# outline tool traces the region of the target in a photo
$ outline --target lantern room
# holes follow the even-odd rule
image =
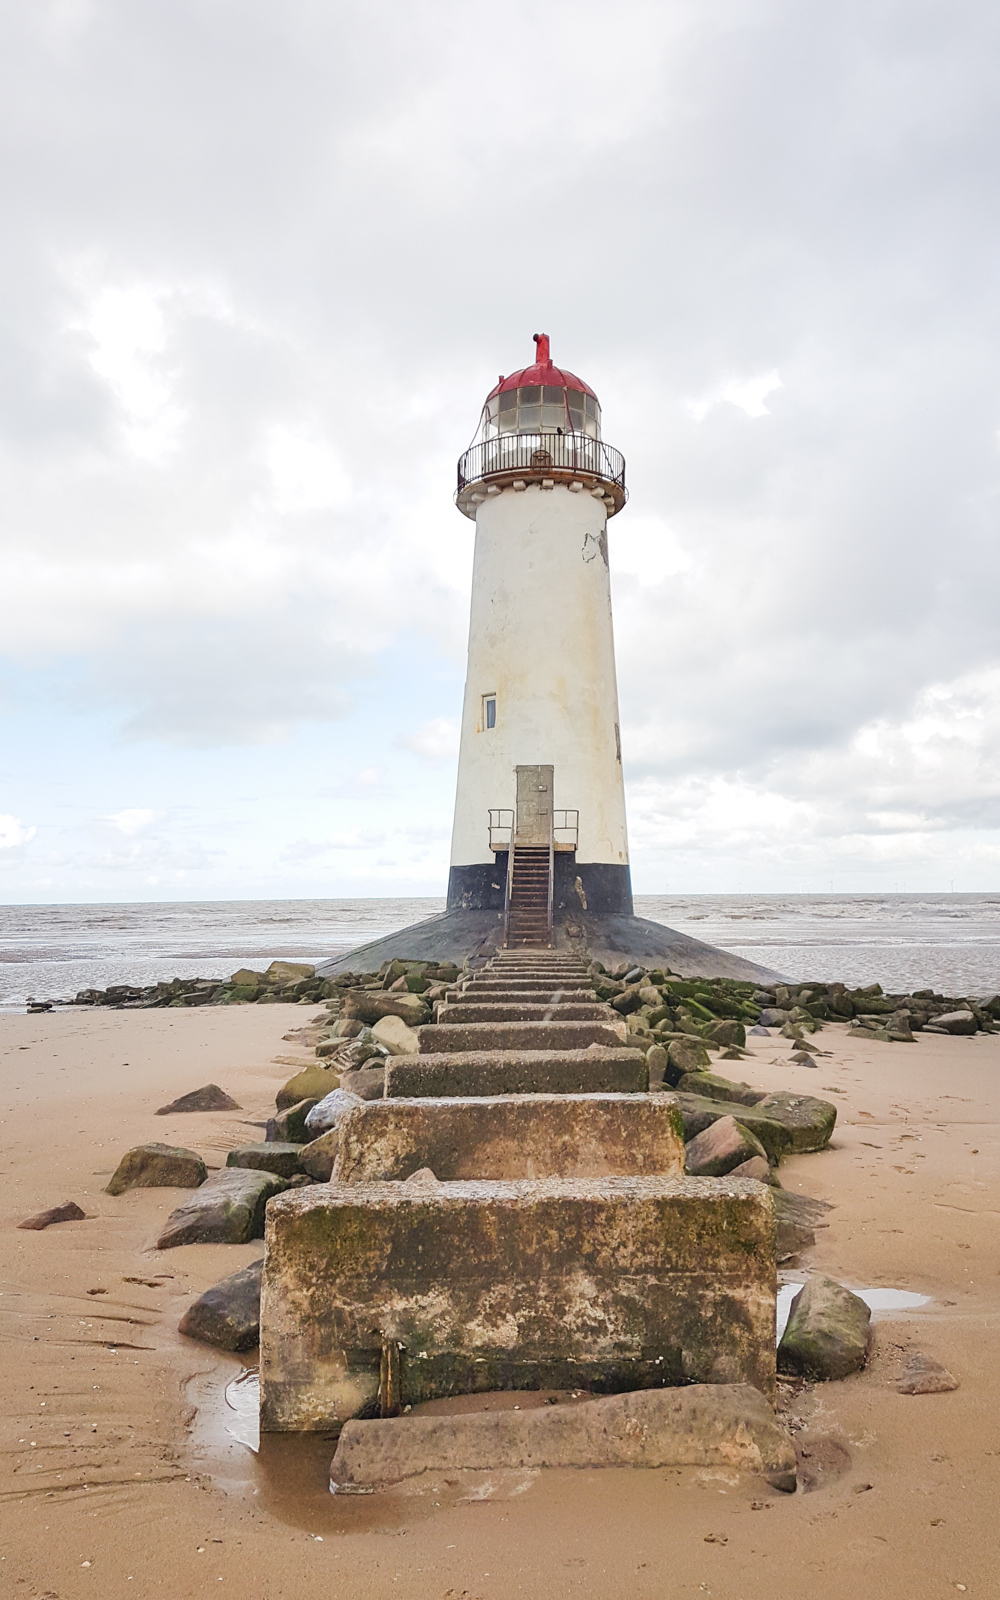
[[[592,389],[573,374],[555,366],[551,359],[549,336],[534,335],[538,357],[534,364],[502,379],[488,397],[483,412],[482,436],[487,439],[502,434],[523,433],[580,434],[596,440],[600,439],[600,405]]]
[[[548,489],[560,482],[577,491],[586,490],[604,501],[608,515],[614,515],[625,503],[624,461],[620,452],[601,441],[601,410],[596,394],[582,379],[552,363],[548,334],[535,334],[536,362],[499,380],[486,399],[475,440],[459,461],[456,501],[460,512],[474,519],[481,500],[506,489],[522,490],[532,484]]]

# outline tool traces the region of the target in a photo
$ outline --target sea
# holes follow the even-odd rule
[[[0,1007],[21,1007],[28,998],[69,1001],[81,989],[121,983],[140,985],[174,977],[223,978],[243,965],[261,969],[276,957],[316,962],[394,932],[444,909],[443,898],[394,898],[7,906],[0,908]],[[1000,990],[1000,893],[827,895],[636,895],[636,913],[752,960],[794,980],[842,981],[853,987],[878,981],[891,993],[929,987],[954,997]]]

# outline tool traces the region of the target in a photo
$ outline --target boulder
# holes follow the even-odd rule
[[[329,1474],[334,1493],[398,1482],[428,1471],[453,1476],[457,1467],[488,1474],[508,1469],[695,1466],[742,1470],[761,1474],[776,1489],[792,1493],[796,1486],[796,1458],[791,1439],[762,1394],[747,1384],[706,1384],[681,1388],[649,1389],[598,1398],[585,1403],[459,1414],[407,1416],[390,1420],[348,1421],[342,1430]]]
[[[307,1115],[305,1121],[305,1129],[311,1140],[315,1140],[319,1135],[335,1128],[346,1113],[362,1102],[361,1097],[339,1086],[324,1097]]]
[[[793,1300],[788,1322],[778,1348],[778,1370],[820,1380],[841,1379],[862,1368],[866,1360],[870,1334],[870,1310],[863,1300],[829,1278],[813,1277]]]
[[[707,1049],[701,1039],[688,1036],[675,1036],[670,1039],[667,1051],[669,1065],[678,1076],[670,1081],[676,1082],[685,1074],[709,1069],[711,1062]]]
[[[976,1020],[971,1010],[964,1008],[959,1010],[941,1014],[934,1018],[933,1024],[935,1028],[954,1035],[972,1035],[978,1030]]]
[[[777,1177],[767,1161],[766,1157],[754,1156],[730,1170],[728,1176],[733,1177],[747,1178],[768,1184],[769,1186],[780,1187]]]
[[[359,1020],[370,1025],[387,1016],[400,1017],[411,1026],[417,1026],[429,1019],[430,1011],[422,997],[408,992],[392,993],[385,991],[354,990],[347,993],[342,1004],[341,1017]]]
[[[690,1176],[705,1177],[719,1177],[727,1175],[732,1169],[756,1157],[766,1161],[766,1154],[760,1141],[732,1116],[727,1115],[712,1123],[685,1146],[685,1170]]]
[[[711,1024],[708,1029],[706,1037],[717,1044],[730,1047],[734,1046],[742,1048],[746,1042],[746,1029],[742,1022],[732,1019],[723,1019]]]
[[[305,1098],[268,1120],[266,1128],[265,1138],[268,1142],[301,1143],[307,1142],[310,1136],[305,1127],[305,1119],[308,1113],[319,1101],[319,1097]]]
[[[766,1037],[770,1037],[770,1031],[768,1027],[761,1024],[757,1024],[748,1029],[748,1036]]]
[[[240,969],[229,978],[229,984],[238,987],[255,989],[262,983],[262,974],[250,969]]]
[[[897,1392],[910,1395],[935,1394],[956,1390],[959,1382],[943,1364],[917,1351],[909,1359],[902,1375],[896,1383]]]
[[[228,1111],[243,1108],[219,1087],[213,1084],[209,1084],[195,1091],[192,1091],[158,1110],[156,1115],[209,1111]]]
[[[823,1149],[828,1145],[836,1123],[837,1109],[835,1105],[810,1096],[798,1095],[788,1091],[777,1091],[761,1098],[756,1104],[757,1112],[779,1123],[788,1130],[791,1150],[795,1153],[811,1152]]]
[[[180,1147],[172,1147],[158,1143],[149,1143],[131,1149],[122,1157],[116,1170],[105,1190],[108,1194],[117,1195],[136,1187],[166,1187],[197,1188],[207,1179],[206,1163],[196,1152]]]
[[[766,1006],[761,1010],[759,1025],[768,1029],[773,1027],[780,1028],[790,1020],[790,1010]]]
[[[208,1178],[186,1203],[170,1215],[156,1243],[156,1248],[166,1249],[189,1243],[244,1243],[263,1236],[265,1208],[268,1200],[286,1187],[285,1181],[274,1174],[258,1170],[226,1167]]]
[[[650,1091],[660,1090],[666,1086],[665,1077],[668,1066],[668,1058],[666,1049],[662,1046],[657,1045],[649,1049],[646,1053],[646,1059],[649,1087]]]
[[[302,1170],[299,1159],[302,1143],[269,1141],[264,1143],[253,1143],[230,1150],[227,1157],[227,1167],[249,1169],[272,1173],[284,1179],[290,1179]]]
[[[299,1161],[302,1170],[316,1182],[329,1182],[340,1146],[340,1127],[335,1127],[300,1148]]]
[[[738,1083],[708,1072],[685,1075],[676,1086],[682,1092],[693,1093],[734,1104],[752,1106],[764,1100],[767,1091],[755,1089],[744,1083]]]
[[[292,1077],[278,1092],[275,1100],[278,1111],[286,1110],[306,1099],[312,1099],[317,1102],[326,1096],[337,1083],[339,1074],[323,1067],[318,1061],[315,1066],[309,1066]]]
[[[776,1225],[776,1255],[779,1262],[787,1261],[815,1244],[815,1229],[819,1203],[782,1189],[774,1198]]]
[[[69,1221],[86,1220],[86,1213],[74,1202],[69,1201],[47,1209],[24,1220],[17,1225],[19,1229],[35,1231],[41,1231],[54,1224]]]
[[[315,967],[309,964],[292,962],[281,960],[274,960],[263,975],[263,982],[272,985],[281,985],[299,982],[315,976]]]
[[[378,1065],[371,1061],[359,1070],[345,1072],[341,1075],[340,1082],[342,1088],[363,1100],[376,1100],[384,1098],[386,1077],[385,1058],[378,1058]]]
[[[400,1016],[392,1015],[380,1018],[374,1025],[372,1029],[373,1038],[388,1051],[389,1055],[408,1055],[419,1054],[419,1035]]]
[[[712,1100],[707,1097],[678,1091],[675,1096],[683,1119],[685,1138],[688,1142],[718,1119],[728,1115],[732,1116],[755,1134],[763,1146],[771,1166],[777,1166],[782,1158],[791,1148],[791,1135],[782,1123],[769,1115],[762,1113],[759,1106],[748,1106]]]
[[[185,1336],[226,1351],[239,1352],[252,1348],[258,1342],[263,1257],[232,1274],[208,1290],[188,1307],[179,1324],[179,1331]]]

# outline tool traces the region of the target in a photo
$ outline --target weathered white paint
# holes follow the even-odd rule
[[[626,864],[628,856],[607,546],[607,510],[602,500],[560,484],[548,490],[536,483],[484,497],[477,510],[468,661],[451,862],[454,867],[492,861],[487,825],[489,807],[515,807],[515,766],[533,764],[554,765],[554,807],[579,809],[579,862]],[[496,727],[485,729],[483,698],[496,694]]]

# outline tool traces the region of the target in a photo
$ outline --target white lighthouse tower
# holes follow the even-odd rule
[[[560,914],[632,915],[608,559],[607,523],[625,504],[624,457],[602,441],[598,398],[584,381],[551,363],[548,335],[536,335],[536,363],[501,380],[486,400],[477,437],[459,461],[457,506],[476,526],[468,659],[448,895],[448,910],[505,910],[506,943],[548,945]]]

